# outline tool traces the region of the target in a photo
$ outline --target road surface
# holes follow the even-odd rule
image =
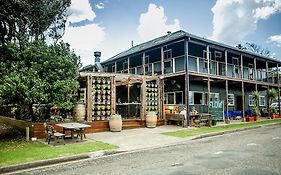
[[[110,156],[104,158],[92,159],[64,165],[57,165],[46,168],[29,171],[22,174],[68,175],[79,174],[85,175],[90,174],[104,175],[115,174],[129,175],[136,174],[162,175],[169,174],[173,175],[188,174],[211,174],[227,174],[248,175],[281,174],[281,125],[269,126],[215,137],[192,141],[188,141],[183,144],[133,153]]]

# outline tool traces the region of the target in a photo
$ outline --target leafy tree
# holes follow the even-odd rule
[[[33,40],[42,39],[44,40],[47,35],[53,38],[57,41],[61,36],[64,32],[58,32],[64,29],[67,16],[67,8],[71,5],[71,0],[2,0],[0,8],[0,45],[10,41],[20,41],[23,39]]]
[[[0,63],[1,76],[0,83],[0,103],[5,104],[14,104],[20,109],[27,109],[30,116],[33,116],[33,120],[36,120],[33,114],[32,108],[34,104],[47,104],[49,107],[55,105],[61,108],[70,109],[73,107],[73,97],[71,94],[76,91],[79,86],[77,79],[79,73],[80,59],[70,50],[69,45],[61,42],[58,44],[48,45],[42,41],[35,41],[33,42],[26,42],[23,47],[19,48],[18,44],[10,43],[1,48]],[[23,115],[23,110],[19,112]]]
[[[252,43],[246,42],[245,46],[241,44],[238,44],[236,47],[239,49],[251,52],[253,53],[262,55],[268,57],[273,57],[269,50],[261,47],[261,46],[254,43]]]

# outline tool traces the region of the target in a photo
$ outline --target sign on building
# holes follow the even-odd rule
[[[224,101],[210,101],[208,104],[209,114],[211,114],[212,118],[212,120],[224,120]]]

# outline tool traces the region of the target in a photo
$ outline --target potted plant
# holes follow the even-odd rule
[[[260,118],[261,113],[260,112],[259,107],[260,93],[258,91],[254,91],[253,90],[252,95],[255,102],[255,105],[252,109],[252,116],[253,116],[255,121],[258,121]]]
[[[273,114],[277,114],[277,112],[276,108],[272,106],[272,104],[273,100],[277,97],[278,93],[276,90],[277,89],[271,88],[273,89],[269,89],[267,93],[268,106],[267,106],[269,109],[269,115],[272,119],[273,118]]]
[[[270,116],[272,119],[279,118],[279,115],[276,109],[277,108],[271,107],[270,106],[269,114],[270,112]]]

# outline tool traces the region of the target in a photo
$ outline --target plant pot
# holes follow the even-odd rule
[[[151,112],[147,112],[146,117],[146,126],[149,128],[155,128],[157,124],[157,116],[156,112],[150,111]]]
[[[120,132],[122,129],[122,120],[121,115],[115,114],[116,115],[111,115],[109,119],[109,123],[110,131],[115,132]]]
[[[279,118],[280,117],[279,114],[272,114],[271,117],[273,119]]]
[[[255,121],[255,117],[254,116],[250,116],[246,118],[246,122],[251,122]]]

